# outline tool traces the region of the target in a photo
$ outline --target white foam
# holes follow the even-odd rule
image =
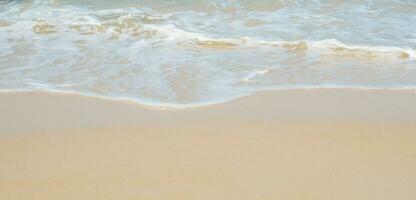
[[[381,3],[360,5],[353,2],[340,2],[330,12],[325,9],[331,2],[309,2],[303,1],[287,2],[286,8],[273,12],[265,12],[246,9],[243,0],[221,7],[213,12],[169,8],[167,14],[150,6],[103,9],[78,2],[74,4],[59,4],[46,0],[35,0],[33,4],[22,9],[18,1],[10,5],[1,4],[0,19],[8,22],[0,28],[0,90],[9,90],[63,92],[134,102],[147,105],[167,107],[190,107],[222,102],[259,91],[282,89],[339,88],[407,88],[414,88],[416,84],[416,49],[414,36],[416,19],[406,12],[393,11],[391,6],[380,7]],[[246,26],[246,21],[257,20],[263,22],[258,26]],[[378,15],[379,9],[390,14],[382,19],[371,15]],[[347,5],[350,9],[340,9]]]
[[[248,74],[243,80],[244,82],[248,82],[252,81],[255,77],[261,75],[265,75],[271,72],[277,67],[274,66],[270,66],[272,67],[269,67],[265,69],[261,70],[257,70]]]

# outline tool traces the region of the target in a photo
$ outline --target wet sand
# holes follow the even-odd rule
[[[132,104],[79,96],[42,93],[0,93],[0,200],[27,199],[237,199],[340,200],[397,199],[404,200],[416,198],[416,94],[414,90],[295,90],[289,91],[263,92],[226,103],[202,107],[172,110],[158,110]]]

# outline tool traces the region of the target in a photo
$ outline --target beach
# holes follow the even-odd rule
[[[362,0],[358,1],[322,0],[117,0],[0,0],[0,200],[416,200],[416,0]]]
[[[169,108],[142,106],[137,104],[69,94],[34,92],[10,92],[0,94],[0,200],[29,199],[156,199],[229,199],[346,200],[391,199],[410,200],[416,198],[414,187],[416,180],[416,92],[412,90],[317,89],[313,90],[289,90],[261,92],[219,104],[190,108]]]

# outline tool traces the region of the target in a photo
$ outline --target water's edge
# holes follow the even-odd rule
[[[158,110],[179,110],[197,108],[217,105],[227,103],[243,98],[256,95],[257,94],[270,92],[289,91],[322,91],[333,90],[348,91],[352,90],[361,91],[405,91],[416,92],[416,87],[400,88],[380,88],[358,87],[313,87],[297,88],[275,89],[266,90],[258,91],[250,93],[244,95],[240,95],[233,98],[225,99],[222,101],[210,102],[194,104],[183,104],[161,103],[154,103],[142,101],[136,98],[122,97],[112,97],[81,93],[69,91],[48,90],[0,90],[0,95],[17,94],[34,94],[41,93],[53,95],[65,95],[96,99],[110,101],[118,103],[126,103],[135,106],[139,106],[147,109]]]

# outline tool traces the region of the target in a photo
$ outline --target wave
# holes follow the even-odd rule
[[[326,39],[318,41],[302,40],[304,41],[267,41],[259,39],[247,37],[233,38],[215,38],[204,35],[200,33],[189,32],[181,29],[173,25],[153,26],[147,26],[149,29],[165,35],[170,39],[174,39],[182,42],[186,41],[202,48],[211,49],[226,49],[231,50],[235,48],[260,48],[266,46],[278,47],[286,49],[291,52],[303,53],[307,51],[316,51],[321,52],[324,54],[330,54],[334,56],[345,57],[379,58],[416,59],[416,49],[409,47],[381,46],[370,46],[351,44],[347,44],[336,39]]]
[[[61,34],[72,34],[101,36],[106,40],[115,40],[121,37],[131,38],[135,40],[145,39],[174,40],[181,42],[191,43],[202,48],[213,49],[232,49],[238,47],[259,47],[268,45],[283,48],[293,52],[304,52],[308,50],[316,50],[339,56],[364,57],[370,58],[387,56],[405,59],[416,59],[416,50],[410,46],[389,46],[367,45],[343,40],[336,37],[324,37],[320,39],[313,39],[307,38],[303,40],[284,39],[280,40],[265,40],[257,37],[241,35],[237,37],[218,37],[215,32],[226,30],[203,30],[195,29],[195,24],[201,23],[199,19],[212,23],[207,28],[211,28],[220,20],[229,18],[231,16],[220,14],[213,15],[199,14],[195,12],[181,12],[161,13],[145,7],[138,8],[134,7],[95,10],[83,7],[70,5],[60,6],[52,6],[49,1],[34,1],[33,5],[23,11],[20,5],[12,6],[1,13],[0,28],[13,33],[23,36],[31,33],[25,31],[32,31],[36,36],[51,37]],[[254,14],[254,18],[243,15],[238,20],[243,24],[258,17],[267,18],[275,15]],[[298,5],[306,2],[300,1],[280,1],[279,4],[286,5]],[[229,4],[225,1],[208,1],[208,3],[218,5]],[[409,38],[405,42],[411,44],[415,38]],[[319,1],[313,1],[312,4],[320,5]],[[193,27],[194,30],[189,30],[189,26]],[[400,6],[405,2],[398,2]],[[406,43],[401,40],[400,44]],[[253,29],[258,32],[262,30]],[[191,20],[195,17],[196,21]]]
[[[215,0],[215,12],[204,12],[197,9],[182,9],[175,4],[198,4],[191,1],[130,1],[126,5],[132,2],[143,3],[144,6],[125,6],[94,7],[83,1],[63,1],[33,0],[0,5],[0,89],[16,88],[31,91],[61,91],[113,99],[122,99],[147,105],[167,107],[190,107],[222,102],[259,91],[279,89],[324,88],[405,88],[415,86],[416,67],[415,18],[410,8],[403,12],[392,12],[391,7],[387,6],[376,9],[369,4],[364,5],[337,1],[286,1],[278,11],[266,12],[239,7],[243,1],[229,1]],[[153,5],[174,2],[173,9],[154,9]],[[266,6],[270,0],[264,0]]]
[[[166,40],[175,41],[180,45],[194,45],[191,47],[196,47],[204,49],[231,50],[238,48],[252,48],[273,47],[285,49],[289,52],[300,53],[304,53],[308,51],[314,51],[319,53],[336,57],[343,57],[364,58],[373,59],[377,58],[386,59],[396,58],[403,59],[416,59],[416,50],[410,47],[380,46],[369,46],[357,44],[348,44],[336,39],[326,39],[318,41],[307,40],[289,41],[268,41],[250,37],[228,38],[217,38],[195,32],[190,32],[179,28],[173,24],[161,25],[152,25],[139,23],[133,18],[120,18],[117,22],[109,23],[69,23],[65,28],[61,25],[49,23],[44,21],[38,21],[33,23],[32,29],[35,34],[47,35],[57,33],[60,29],[64,32],[76,33],[82,35],[98,35],[108,36],[107,40],[116,40],[123,36],[139,39],[153,39],[162,41]],[[8,26],[11,26],[9,22],[2,22]]]

